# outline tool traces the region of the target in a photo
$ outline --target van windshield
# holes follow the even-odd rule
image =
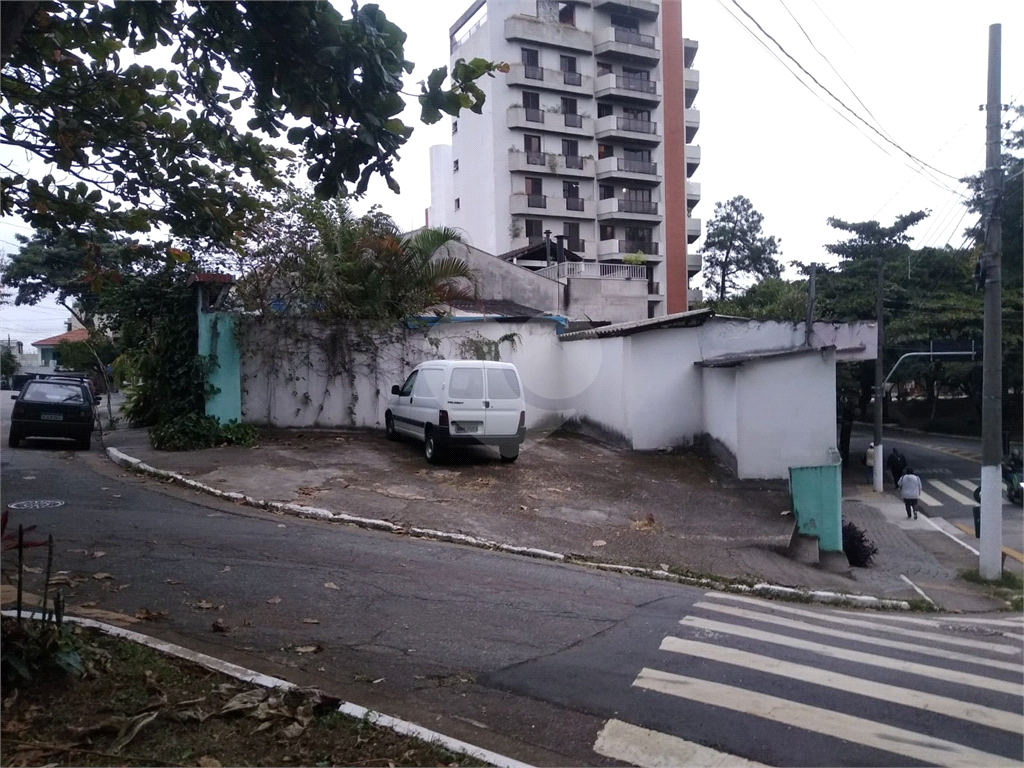
[[[521,394],[518,378],[514,370],[505,368],[495,369],[487,369],[488,398],[495,400],[507,400],[518,399]]]

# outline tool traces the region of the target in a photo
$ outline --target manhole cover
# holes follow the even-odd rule
[[[8,505],[9,509],[19,510],[28,509],[38,509],[53,508],[63,506],[65,502],[58,500],[31,500],[13,503]]]

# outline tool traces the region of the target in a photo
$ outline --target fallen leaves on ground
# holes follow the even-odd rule
[[[105,556],[107,552],[101,551],[95,551],[90,554],[90,558],[95,559],[101,558]]]
[[[318,653],[323,651],[324,647],[320,644],[314,644],[316,645],[298,646],[293,648],[294,652],[300,654]]]
[[[274,598],[267,599],[265,603],[275,605],[279,603],[283,600],[279,597],[272,597]]]
[[[320,622],[318,619],[314,618],[304,618],[303,617],[302,622],[308,624],[319,624]]]
[[[143,607],[136,610],[135,617],[142,620],[155,621],[168,618],[168,610],[152,611],[145,607]],[[91,603],[94,605],[97,603]]]
[[[229,625],[226,624],[223,619],[219,618],[212,623],[212,631],[220,633],[228,633],[231,629]]]
[[[109,580],[115,578],[112,574],[104,572],[99,572],[91,574],[94,580]]]
[[[165,583],[173,585],[178,585],[182,583],[181,581],[169,578],[164,580],[164,584]]]
[[[324,587],[331,589],[337,590],[341,590],[340,589],[334,582],[326,582],[325,584],[324,582]]]
[[[224,605],[217,605],[209,602],[205,600],[200,600],[193,605],[198,608],[202,610],[206,610],[215,609],[220,610],[224,608]]]

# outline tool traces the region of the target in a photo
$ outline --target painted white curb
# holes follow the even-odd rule
[[[241,502],[249,506],[292,514],[297,516],[350,524],[364,528],[405,534],[418,537],[467,545],[496,551],[641,576],[654,579],[727,591],[749,592],[770,596],[826,603],[901,610],[910,610],[910,603],[901,600],[883,599],[861,594],[805,590],[759,582],[752,587],[744,585],[724,583],[712,579],[682,576],[662,570],[594,562],[540,549],[510,545],[467,535],[412,527],[408,528],[385,520],[361,517],[303,505],[257,499],[238,493],[221,491],[176,473],[155,468],[114,448],[106,448],[109,459],[123,467],[153,475],[224,499]]]
[[[298,689],[296,685],[288,681],[263,674],[187,648],[123,628],[89,619],[65,614],[63,621],[95,629],[110,635],[132,641],[246,682],[268,688],[283,690]],[[483,761],[499,768],[532,768],[530,765],[499,754],[444,735],[413,723],[370,710],[349,702],[341,702],[338,711],[353,718],[362,719],[400,734],[410,736]],[[43,614],[22,610],[22,619],[40,620]],[[17,614],[16,610],[4,610],[2,615],[14,618]]]

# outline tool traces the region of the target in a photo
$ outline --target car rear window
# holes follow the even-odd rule
[[[82,386],[70,383],[57,383],[29,382],[23,390],[22,402],[56,404],[60,403],[75,404],[85,404],[84,392]]]
[[[478,368],[452,368],[449,390],[449,397],[455,399],[483,399],[483,383],[482,370]]]
[[[518,399],[521,394],[518,378],[514,370],[506,368],[493,369],[488,367],[487,372],[488,398],[496,400]]]

